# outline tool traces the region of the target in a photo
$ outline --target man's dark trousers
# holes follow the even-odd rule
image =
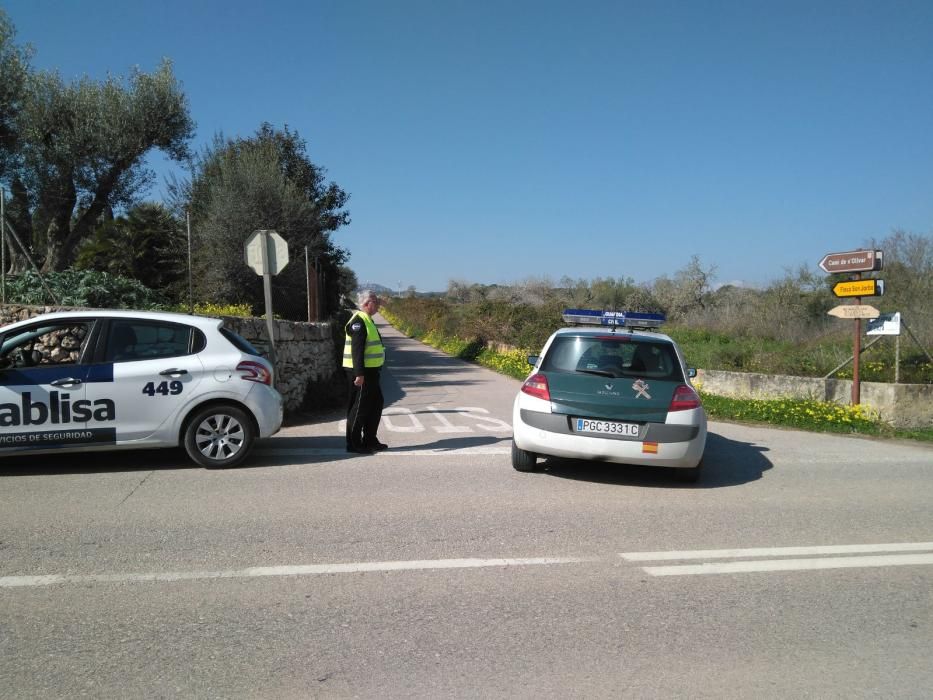
[[[348,447],[371,446],[378,441],[377,433],[384,405],[384,399],[380,384],[380,368],[365,368],[364,373],[364,383],[362,387],[355,386],[353,382],[355,377],[352,370],[346,370],[348,381],[348,399],[346,437]]]

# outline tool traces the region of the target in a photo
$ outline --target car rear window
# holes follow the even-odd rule
[[[661,340],[636,340],[628,338],[614,338],[602,336],[562,336],[554,339],[541,365],[541,371],[577,372],[599,374],[615,377],[631,376],[683,382],[682,372],[672,344]]]
[[[244,338],[236,333],[224,327],[221,327],[219,332],[239,350],[245,353],[257,356],[261,356],[261,353]]]

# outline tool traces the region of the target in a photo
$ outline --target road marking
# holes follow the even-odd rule
[[[630,562],[640,561],[689,560],[703,558],[733,558],[801,554],[817,554],[830,556],[800,558],[762,559],[743,561],[641,567],[643,571],[653,576],[669,576],[883,567],[933,564],[933,555],[931,542],[909,543],[681,551],[620,553],[617,557]],[[210,571],[187,571],[110,574],[55,574],[0,577],[0,588],[37,587],[60,584],[166,582],[192,580],[263,577],[302,576],[355,573],[537,566],[588,563],[606,560],[597,556],[506,558],[471,558],[272,566]],[[872,556],[832,556],[854,552],[890,552]],[[889,554],[892,552],[918,552],[911,554]]]
[[[916,543],[868,544],[823,546],[789,547],[677,551],[633,552],[618,554],[625,561],[655,561],[755,557],[826,555],[887,552],[928,551],[933,550],[933,542],[920,542]]]
[[[497,567],[543,566],[586,562],[598,560],[592,557],[544,557],[540,558],[451,559],[345,563],[289,566],[253,567],[243,569],[211,571],[132,573],[116,574],[12,576],[0,577],[0,588],[35,587],[61,584],[165,582],[192,580],[261,577],[301,576],[331,574],[452,569],[467,569]]]
[[[786,559],[715,563],[708,563],[692,565],[675,565],[651,567],[643,567],[644,571],[653,576],[674,576],[736,573],[817,570],[825,569],[862,568],[933,564],[933,553],[917,554],[887,555],[855,557],[839,557],[804,559]]]

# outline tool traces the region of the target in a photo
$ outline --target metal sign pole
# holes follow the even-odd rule
[[[895,341],[895,370],[894,383],[897,384],[899,383],[899,376],[900,354],[900,335],[898,334]]]
[[[266,320],[270,346],[270,359],[274,368],[276,361],[275,357],[274,328],[272,310],[271,285],[270,254],[269,247],[272,243],[268,230],[262,230],[262,240],[261,252],[262,258],[263,282]]]

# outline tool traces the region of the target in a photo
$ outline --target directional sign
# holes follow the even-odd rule
[[[884,281],[877,279],[864,279],[862,280],[857,280],[838,282],[831,288],[836,297],[848,297],[881,296],[884,292]]]
[[[868,322],[867,326],[866,335],[900,335],[901,325],[901,317],[900,312],[881,314],[878,318]]]
[[[880,312],[876,308],[866,305],[839,305],[828,311],[828,315],[845,319],[868,319],[877,318]]]
[[[271,230],[256,230],[247,239],[244,247],[245,251],[246,264],[250,267],[259,275],[263,275],[267,273],[271,275],[277,275],[289,262],[287,242],[276,232]],[[268,267],[268,271],[264,266],[263,246],[267,240],[265,263]]]
[[[831,253],[824,256],[818,265],[827,273],[861,272],[882,270],[883,252],[879,250],[858,250],[849,252]]]

